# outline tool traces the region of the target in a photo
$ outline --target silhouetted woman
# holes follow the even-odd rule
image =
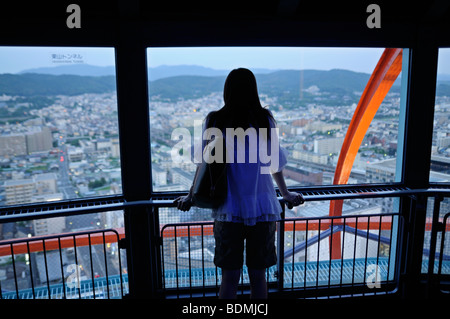
[[[300,194],[288,191],[281,171],[287,162],[285,153],[279,146],[276,131],[271,129],[276,127],[275,121],[271,113],[261,106],[255,77],[250,70],[243,68],[231,70],[226,80],[224,87],[224,105],[220,110],[209,113],[205,119],[204,128],[217,127],[226,135],[226,129],[243,129],[254,128],[257,133],[258,141],[262,139],[263,143],[251,143],[250,138],[244,139],[226,138],[228,191],[226,201],[218,209],[213,209],[212,216],[214,220],[214,235],[216,244],[214,264],[222,269],[222,282],[218,298],[235,298],[244,260],[244,239],[246,247],[246,259],[251,289],[251,297],[257,299],[267,298],[267,285],[265,277],[265,269],[276,264],[275,233],[276,226],[275,222],[279,220],[282,208],[277,198],[272,179],[273,177],[285,201],[291,205],[296,206],[305,202]],[[178,210],[187,211],[192,205],[192,187],[189,194],[176,199]],[[278,158],[271,157],[271,161],[261,160],[261,152]],[[266,129],[267,134],[261,134],[261,129]],[[245,153],[245,162],[241,161]],[[276,150],[271,146],[276,145]]]

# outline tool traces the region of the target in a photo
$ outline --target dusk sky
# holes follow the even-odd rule
[[[360,72],[371,73],[383,51],[383,48],[320,48],[268,47],[237,47],[222,48],[212,47],[210,48],[151,48],[147,50],[148,62],[148,67],[155,67],[161,65],[199,65],[216,69],[223,69],[230,70],[237,67],[277,69],[306,69],[329,70],[335,68],[345,69]],[[61,65],[61,60],[55,59],[56,54],[62,55],[66,54],[77,55],[79,63],[101,66],[113,66],[115,57],[113,48],[75,48],[53,47],[0,47],[0,73],[17,73],[27,69],[39,67],[48,67]],[[450,49],[440,49],[439,73],[445,73],[450,74]]]
[[[187,48],[183,49],[171,48],[158,48],[148,49],[148,62],[149,66],[155,66],[164,64],[169,65],[181,64],[177,61],[183,61],[183,64],[196,64],[218,69],[232,69],[238,67],[257,68],[280,69],[306,69],[329,70],[335,68],[346,69],[361,72],[371,73],[384,49],[374,48],[369,49],[355,48],[351,49],[335,48],[306,48],[284,47],[249,47],[237,48]]]

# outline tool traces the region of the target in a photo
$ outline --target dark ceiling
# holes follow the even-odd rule
[[[387,0],[331,1],[277,0],[172,1],[139,0],[73,0],[63,1],[10,2],[2,4],[0,12],[0,44],[59,44],[114,45],[125,28],[131,28],[140,34],[134,36],[151,45],[176,45],[259,44],[277,45],[284,44],[293,45],[405,45],[412,45],[422,31],[427,36],[431,35],[441,45],[449,45],[450,15],[450,0],[424,1]],[[65,9],[73,2],[81,7],[82,29],[67,29],[66,22],[68,14]],[[366,20],[370,13],[366,12],[367,6],[372,3],[379,4],[381,11],[381,29],[369,29],[366,24]]]

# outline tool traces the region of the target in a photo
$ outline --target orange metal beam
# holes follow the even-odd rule
[[[62,234],[68,236],[60,238],[60,242],[56,239],[47,239],[35,237],[29,239],[29,251],[26,242],[19,238],[16,243],[12,242],[13,248],[14,255],[39,252],[44,251],[43,240],[45,243],[45,250],[48,251],[74,247],[74,242],[73,237],[68,234]],[[185,224],[185,226],[178,226],[175,233],[175,227],[161,225],[161,235],[165,238],[196,236],[213,236],[213,225],[204,225],[202,231],[202,226]],[[381,218],[381,224],[378,216],[368,218],[345,218],[345,225],[362,230],[391,230],[392,217],[386,216]],[[319,220],[310,220],[286,221],[285,224],[285,231],[316,231],[320,229],[322,231],[328,229],[331,225],[331,219],[324,219],[319,224]],[[77,247],[85,246],[89,246],[89,239],[88,235],[75,236],[75,243]],[[0,256],[11,256],[11,244],[3,244],[0,240]],[[91,234],[90,243],[92,245],[103,244],[103,233]],[[105,233],[105,244],[110,243],[117,243],[117,236],[114,232]],[[432,222],[431,218],[427,218],[425,231],[431,231]],[[125,238],[124,228],[115,229],[119,235],[119,239]],[[344,219],[333,219],[333,226],[341,225]],[[450,232],[450,223],[446,223],[445,230]]]
[[[205,225],[203,226],[186,224],[185,226],[167,226],[160,232],[163,238],[183,237],[206,236],[213,235],[213,225]],[[311,231],[324,230],[329,229],[331,225],[335,226],[343,224],[343,219],[334,219],[332,223],[330,219],[325,219],[320,222],[316,220],[305,221],[307,220],[290,221],[285,221],[285,231]],[[362,230],[376,230],[380,229],[380,217],[376,216],[368,218],[345,218],[345,225]],[[381,222],[381,230],[391,230],[392,217],[388,216],[386,217],[382,217]]]
[[[161,234],[163,238],[185,237],[204,236],[213,236],[213,225],[207,225],[203,226],[203,234],[202,231],[201,226],[194,225],[196,226],[177,226],[175,232],[175,227],[165,227]],[[383,217],[380,224],[379,217],[372,217],[368,222],[367,218],[347,218],[345,224],[347,226],[359,229],[360,230],[391,230],[391,218],[387,217]],[[331,220],[321,221],[320,226],[318,220],[306,222],[305,220],[300,220],[295,222],[289,221],[285,222],[285,231],[315,231],[319,230],[323,231],[331,227]],[[342,225],[340,221],[335,219],[333,222],[333,226]],[[425,231],[431,231],[431,221],[426,226]],[[450,223],[446,225],[446,231],[450,231]]]
[[[22,239],[18,239],[16,243],[12,242],[13,251],[15,255],[44,251],[44,242],[45,244],[45,251],[55,250],[74,247],[74,237],[69,233],[61,234],[60,239],[56,238],[52,239],[45,239],[45,236],[39,237],[40,236],[34,237],[28,239],[28,244]],[[113,232],[105,232],[103,237],[103,233],[95,233],[88,235],[75,235],[75,243],[77,247],[92,245],[112,243],[117,243],[117,234]],[[2,244],[0,240],[0,256],[6,256],[11,255],[11,244]],[[119,239],[125,238],[124,229],[122,228],[115,229],[119,235]]]
[[[356,156],[365,135],[380,105],[401,71],[402,67],[402,49],[388,48],[384,51],[367,84],[356,109],[348,129],[342,146],[335,173],[333,184],[346,184],[348,180]],[[329,216],[341,216],[342,212],[343,200],[334,200],[330,202]],[[340,237],[336,234],[329,240],[339,244],[334,246],[332,254],[332,259],[340,259]]]

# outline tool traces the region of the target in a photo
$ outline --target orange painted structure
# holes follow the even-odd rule
[[[342,146],[335,172],[333,184],[347,184],[355,158],[365,135],[380,105],[401,71],[402,67],[402,49],[392,48],[385,49],[368,82],[355,111]],[[330,203],[329,216],[341,216],[343,204],[343,200],[332,200]],[[340,259],[340,233],[337,233],[329,240],[334,242],[332,254],[332,259]]]

